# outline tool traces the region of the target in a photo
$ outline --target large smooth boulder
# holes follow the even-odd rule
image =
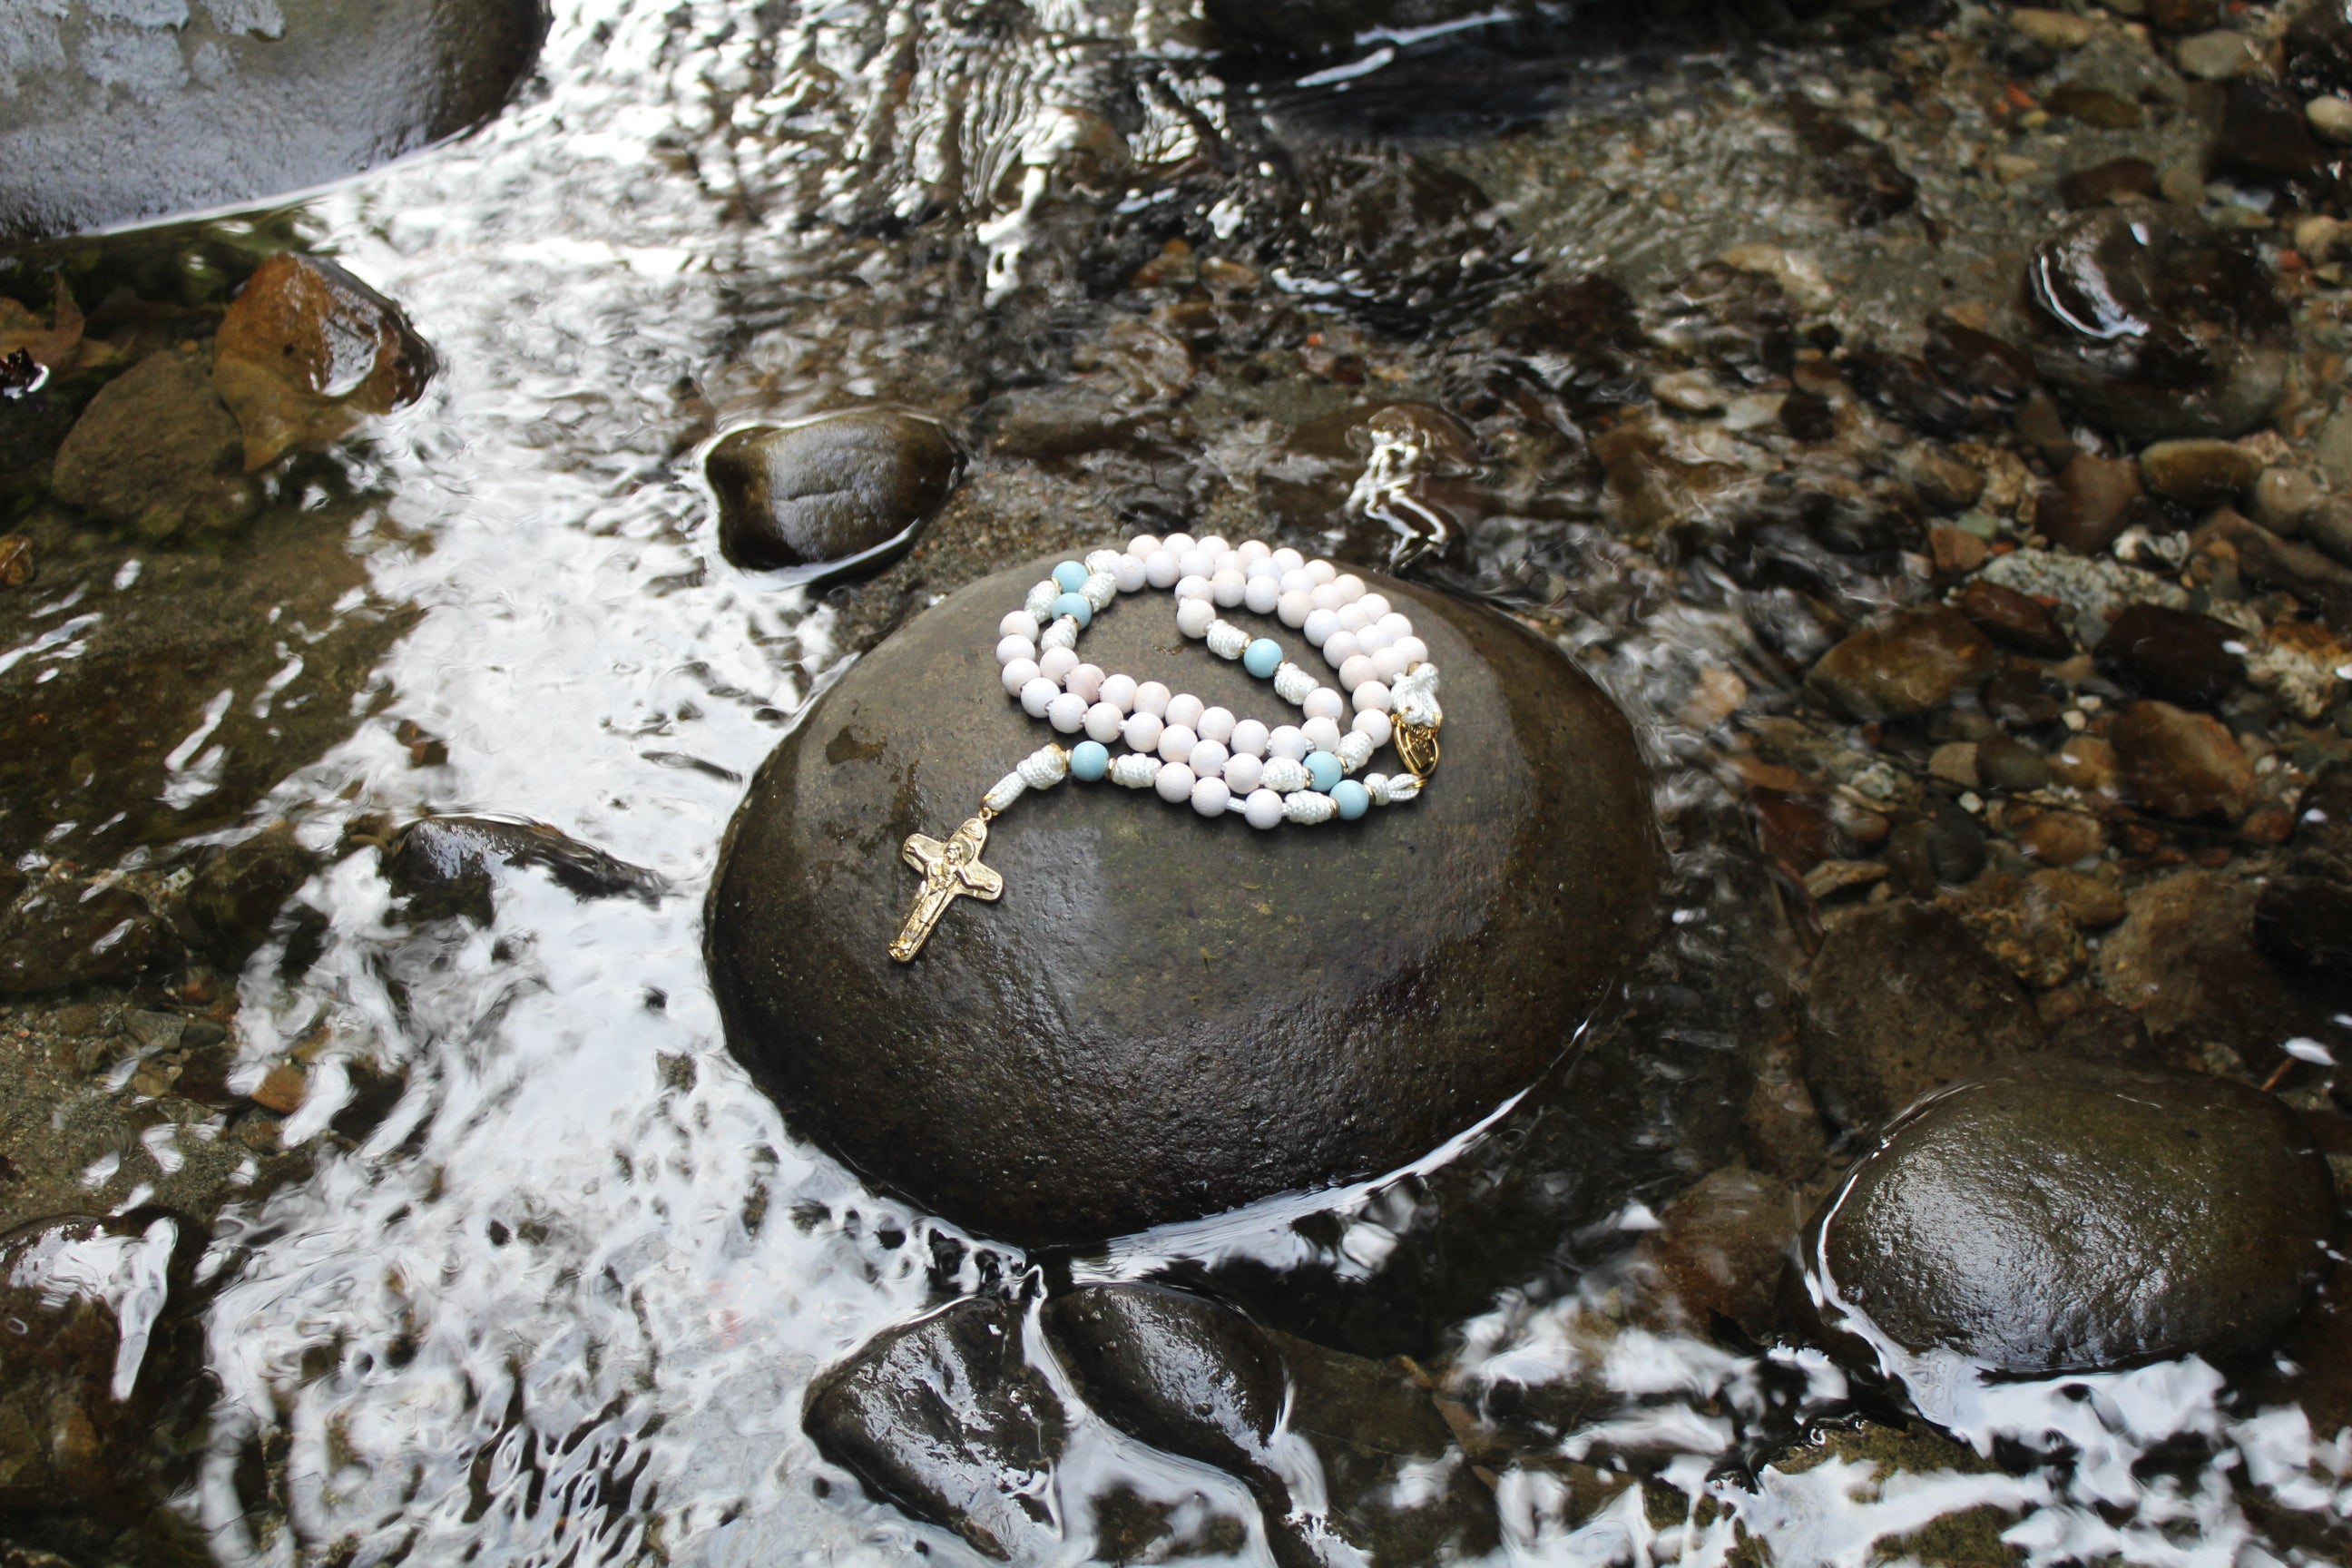
[[[1022,799],[992,825],[985,857],[1007,884],[1000,903],[960,900],[911,964],[887,955],[919,883],[898,856],[909,833],[945,837],[1010,766],[1055,735],[1003,694],[993,653],[999,623],[1051,562],[984,579],[937,605],[846,672],[764,765],[732,827],[707,912],[708,958],[732,1050],[799,1129],[870,1178],[963,1224],[1023,1245],[1092,1239],[1396,1169],[1473,1124],[1559,1058],[1650,926],[1659,866],[1646,773],[1626,719],[1559,650],[1491,612],[1402,584],[1374,580],[1413,620],[1444,673],[1444,763],[1423,798],[1351,822],[1254,831],[1236,816],[1208,821],[1147,791],[1073,783]],[[1081,657],[1271,721],[1288,711],[1268,688],[1178,635],[1169,597],[1146,592],[1097,617]],[[1293,656],[1320,663],[1296,634],[1264,619]]]
[[[461,132],[497,112],[536,57],[547,26],[543,0],[167,0],[138,5],[77,0],[28,5],[0,5],[0,240],[44,237],[251,203],[341,178]]]
[[[2192,1353],[2226,1363],[2265,1350],[2302,1310],[2327,1266],[2339,1215],[2327,1164],[2294,1112],[2275,1099],[2233,1080],[2042,1057],[2004,1065],[1930,1099],[1898,1123],[1823,1205],[1804,1253],[1811,1295],[1837,1343],[1882,1340],[1914,1355],[1953,1351],[1995,1373],[2038,1374],[2092,1370]]]

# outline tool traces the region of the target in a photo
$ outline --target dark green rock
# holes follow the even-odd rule
[[[1896,1125],[1822,1206],[1804,1255],[1815,1295],[1842,1303],[1904,1351],[1954,1350],[1999,1373],[2040,1373],[2089,1370],[2194,1353],[2224,1362],[2261,1352],[2296,1318],[2326,1267],[2339,1215],[2327,1165],[2294,1113],[2273,1098],[2232,1080],[2044,1057],[2001,1066],[1939,1094]],[[1831,1328],[1854,1328],[1832,1306]]]
[[[792,570],[798,581],[822,582],[885,565],[902,552],[956,483],[962,464],[957,447],[935,421],[890,410],[866,409],[835,414],[788,426],[752,426],[731,432],[714,444],[704,460],[707,476],[719,502],[719,545],[727,559],[741,567]]]
[[[460,132],[495,113],[536,57],[547,23],[541,0],[214,0],[142,5],[68,0],[62,5],[10,5],[0,23],[0,240],[48,237],[245,204],[339,179]]]
[[[1627,721],[1558,650],[1492,613],[1398,583],[1380,586],[1411,614],[1444,674],[1444,763],[1423,797],[1353,823],[1261,833],[1113,786],[1072,784],[1024,799],[993,825],[985,857],[1008,883],[1001,903],[959,902],[911,965],[887,957],[919,883],[898,857],[908,834],[950,832],[1004,771],[1053,735],[1003,694],[992,652],[998,624],[1050,562],[973,584],[923,615],[847,672],[763,767],[733,826],[706,915],[708,955],[731,1049],[798,1127],[871,1178],[980,1230],[1024,1243],[1095,1238],[1397,1168],[1469,1126],[1559,1058],[1650,926],[1658,866],[1646,777]],[[1164,680],[1244,715],[1281,711],[1269,689],[1178,636],[1167,596],[1143,594],[1098,616],[1080,651],[1107,668]]]
[[[243,439],[241,429],[213,387],[209,366],[200,355],[168,351],[150,356],[100,391],[59,447],[52,472],[52,486],[59,499],[151,540],[165,540],[189,531],[227,531],[253,518],[260,504],[259,490],[242,474]]]
[[[1053,1391],[1022,1356],[1022,1311],[1001,1300],[968,1299],[926,1319],[886,1331],[811,1385],[803,1424],[821,1451],[909,1513],[956,1531],[989,1555],[1003,1559],[1051,1526],[1044,1494],[1049,1470],[1060,1455],[1066,1426]]]

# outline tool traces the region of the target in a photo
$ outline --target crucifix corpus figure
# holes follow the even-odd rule
[[[901,851],[907,864],[922,874],[923,881],[916,901],[889,952],[893,959],[905,963],[915,957],[951,902],[961,895],[993,902],[1001,897],[1004,884],[1000,873],[980,862],[988,834],[987,815],[968,818],[945,843],[918,833],[908,837]]]

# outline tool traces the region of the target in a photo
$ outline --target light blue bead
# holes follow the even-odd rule
[[[1082,563],[1075,561],[1066,561],[1054,567],[1052,577],[1058,586],[1068,593],[1076,593],[1085,585],[1089,574]]]
[[[1268,679],[1274,675],[1282,661],[1283,653],[1280,645],[1272,639],[1261,638],[1252,641],[1244,650],[1242,658],[1243,665],[1249,674],[1259,679]]]
[[[1106,747],[1090,740],[1079,743],[1070,751],[1069,770],[1072,776],[1083,782],[1097,782],[1105,776],[1108,767],[1109,754]],[[1360,805],[1356,813],[1349,814],[1342,807],[1343,815],[1360,815],[1363,807]],[[1359,795],[1365,795],[1360,786],[1355,786]]]
[[[1090,624],[1093,612],[1092,605],[1081,595],[1075,592],[1066,592],[1058,596],[1053,603],[1050,614],[1055,619],[1066,616],[1074,617],[1082,630]]]
[[[1337,807],[1339,816],[1345,820],[1354,820],[1364,816],[1370,806],[1370,792],[1362,784],[1351,779],[1343,779],[1330,787],[1329,793]]]
[[[1310,752],[1303,761],[1309,773],[1312,788],[1328,794],[1342,780],[1343,771],[1339,759],[1331,752],[1318,750]]]

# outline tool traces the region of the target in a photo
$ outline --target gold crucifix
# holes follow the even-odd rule
[[[961,895],[993,902],[1001,897],[1004,884],[1000,873],[980,863],[988,833],[988,811],[981,815],[966,820],[944,844],[919,833],[908,837],[901,850],[905,862],[923,875],[923,884],[899,934],[889,948],[890,957],[901,963],[911,962],[951,902]]]

